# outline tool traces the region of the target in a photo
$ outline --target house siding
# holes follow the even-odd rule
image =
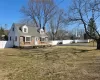
[[[14,46],[19,46],[19,38],[18,33],[16,29],[16,26],[15,28],[13,24],[9,32],[8,37],[9,42],[10,40],[10,36],[11,38],[11,40]],[[15,37],[17,37],[17,41],[15,41]],[[14,27],[14,32],[13,30]]]
[[[14,40],[15,32],[13,30],[14,25],[13,24],[9,32],[8,36],[8,40],[12,42],[12,45],[14,45]]]
[[[18,32],[15,26],[15,37],[17,37],[17,41],[14,40],[14,44],[15,46],[19,46],[19,37]]]

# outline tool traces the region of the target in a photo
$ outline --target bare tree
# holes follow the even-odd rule
[[[95,24],[100,17],[100,0],[72,0],[72,4],[69,9],[69,12],[67,13],[69,13],[67,18],[69,22],[72,21],[70,22],[75,22],[81,24],[83,24],[86,34],[92,38],[93,39],[97,41],[97,49],[100,49],[100,34],[96,28],[95,31],[98,36],[91,36],[89,33],[88,29],[87,29],[90,18],[91,19],[92,17],[95,22]]]
[[[25,24],[30,25],[34,27],[36,27],[34,24],[33,20],[29,18],[24,18],[20,20],[19,23],[20,24]]]
[[[54,0],[29,0],[28,5],[27,7],[22,7],[21,12],[25,15],[32,19],[34,22],[36,26],[37,27],[41,28],[46,26],[47,23],[54,15],[56,13]]]
[[[57,40],[65,40],[69,39],[69,35],[67,30],[61,29],[59,30],[58,31],[56,37]]]
[[[74,36],[75,39],[84,39],[84,35],[85,33],[84,28],[79,28],[79,26],[74,28],[73,28],[70,33]]]
[[[60,36],[58,32],[60,32],[62,29],[62,32],[64,27],[63,24],[64,26],[63,19],[64,14],[63,10],[57,11],[57,14],[50,20],[49,25],[50,30],[49,35],[51,36],[52,40],[58,39],[57,38],[57,37],[61,37]]]

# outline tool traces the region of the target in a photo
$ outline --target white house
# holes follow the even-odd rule
[[[31,26],[22,24],[13,24],[8,34],[8,40],[11,41],[12,41],[13,45],[18,47],[21,46],[31,46],[41,44],[46,44],[48,40],[48,37],[43,29],[41,29],[38,31],[36,27]]]

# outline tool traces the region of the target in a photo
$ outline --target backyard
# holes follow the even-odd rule
[[[84,46],[85,47],[79,46],[58,46],[54,47],[45,48],[29,49],[4,49],[0,50],[0,80],[100,80],[100,51],[95,48],[96,47],[92,47]]]

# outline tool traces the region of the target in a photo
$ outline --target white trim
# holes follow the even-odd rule
[[[23,33],[28,33],[28,28],[25,24],[22,28]],[[24,32],[24,29],[26,29],[26,32]]]
[[[30,35],[26,35],[23,37],[32,37]]]
[[[23,27],[23,32],[26,33],[28,33],[28,28],[24,28]],[[25,29],[26,29],[26,32],[24,30]]]
[[[31,42],[31,36],[25,36],[25,42]],[[30,41],[26,41],[26,37],[30,38]]]

